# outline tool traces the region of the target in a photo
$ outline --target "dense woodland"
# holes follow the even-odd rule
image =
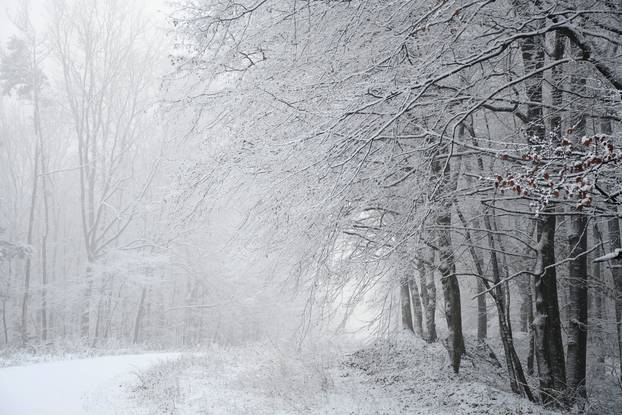
[[[51,0],[45,8],[44,25],[32,23],[32,12],[24,6],[13,18],[17,31],[1,48],[0,78],[3,94],[0,109],[0,342],[6,349],[67,347],[194,346],[210,342],[233,344],[287,332],[303,337],[316,330],[345,330],[351,317],[364,314],[366,334],[388,338],[405,329],[429,342],[443,342],[450,358],[449,371],[460,372],[470,343],[490,353],[489,338],[500,339],[501,348],[493,351],[504,366],[510,390],[552,408],[582,407],[589,396],[592,367],[622,392],[622,211],[622,3],[614,0],[390,0],[376,1],[178,0],[169,6],[165,23],[149,17],[140,1]],[[518,337],[529,343],[524,355],[515,346]]]

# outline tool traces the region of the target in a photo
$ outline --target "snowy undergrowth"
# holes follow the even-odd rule
[[[441,343],[428,344],[412,336],[402,335],[390,342],[377,342],[345,357],[343,352],[328,344],[314,344],[301,350],[292,345],[279,345],[265,343],[233,348],[211,347],[203,353],[183,356],[176,360],[163,363],[136,374],[136,382],[129,389],[131,396],[141,402],[145,415],[244,414],[532,414],[556,414],[502,389],[506,382],[502,367],[485,353],[478,355],[472,353],[463,363],[461,373],[457,376],[451,371],[446,351]]]
[[[183,356],[176,360],[160,364],[136,374],[137,380],[129,389],[129,393],[145,407],[144,414],[182,415],[207,414],[296,414],[300,413],[345,414],[367,414],[396,413],[398,401],[392,397],[387,398],[381,390],[375,391],[367,386],[368,379],[362,371],[355,376],[344,373],[345,367],[339,363],[341,351],[326,343],[307,346],[302,350],[291,344],[260,343],[243,347],[225,348],[214,346],[204,353]]]
[[[583,407],[583,413],[598,415],[615,415],[622,414],[622,383],[619,379],[618,373],[619,361],[610,357],[601,361],[602,356],[614,356],[618,353],[615,345],[602,345],[611,349],[592,350],[588,355],[587,366],[587,399]],[[505,371],[505,365],[501,340],[497,337],[491,337],[488,342],[497,355],[502,365],[502,376],[501,383],[497,383],[497,388],[508,390],[507,375]],[[529,334],[517,331],[514,335],[514,343],[517,353],[525,363],[529,351]],[[537,394],[538,377],[537,379],[537,367],[533,376],[526,375],[533,392]],[[581,412],[576,406],[569,409],[569,413],[579,413]],[[476,341],[473,335],[471,343]],[[526,365],[523,370],[527,370]]]
[[[391,342],[381,342],[352,354],[347,364],[354,370],[364,371],[373,381],[369,387],[382,390],[388,394],[400,398],[400,413],[421,414],[556,414],[502,389],[507,382],[503,369],[487,350],[476,351],[475,348],[467,346],[469,354],[463,360],[459,374],[453,374],[447,352],[440,342],[428,344],[420,339],[404,333]]]

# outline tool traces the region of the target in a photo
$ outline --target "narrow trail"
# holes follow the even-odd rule
[[[177,357],[175,353],[163,353],[161,354],[144,354],[109,356],[34,364],[0,369],[0,415],[89,415],[93,414],[110,415],[110,402],[115,400],[117,405],[123,405],[124,398],[122,386],[136,377],[133,372],[146,368],[164,360]]]

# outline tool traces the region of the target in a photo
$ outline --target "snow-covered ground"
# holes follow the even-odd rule
[[[320,342],[302,347],[298,344],[263,342],[234,347],[205,346],[201,352],[183,353],[156,353],[97,357],[0,368],[0,415],[198,415],[349,414],[363,415],[396,414],[446,415],[505,414],[560,415],[508,392],[504,366],[489,353],[491,349],[481,350],[469,347],[459,375],[452,373],[446,351],[440,342],[429,344],[411,336],[401,336],[391,341],[381,341],[361,347],[355,353],[349,353],[330,342]],[[590,413],[607,414],[619,413],[614,409],[594,406],[599,402],[594,394]]]
[[[505,381],[503,368],[475,355],[465,361],[461,375],[452,374],[444,347],[440,343],[428,344],[411,336],[402,336],[395,342],[381,342],[364,347],[357,352],[347,354],[322,343],[303,350],[270,343],[262,343],[231,349],[214,346],[207,353],[182,356],[177,360],[153,366],[140,374],[140,381],[127,390],[133,399],[141,403],[142,415],[197,415],[344,414],[368,415],[395,414],[447,415],[452,414],[527,414],[550,415],[554,413],[504,390]]]
[[[135,373],[168,359],[174,359],[179,355],[170,354],[149,354],[110,356],[52,362],[4,368],[0,369],[0,415],[96,415],[131,414],[132,408],[135,404],[126,398],[124,386],[136,380]]]

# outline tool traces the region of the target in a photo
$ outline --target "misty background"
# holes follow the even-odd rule
[[[217,408],[225,413],[408,413],[415,407],[421,413],[616,413],[622,400],[622,284],[620,214],[622,11],[616,1],[543,0],[404,1],[218,0],[2,0],[0,16],[0,367],[0,400],[63,372],[73,398],[55,404],[54,382],[39,387],[45,413],[86,413],[90,404],[105,414],[136,407],[142,413],[197,413]],[[42,413],[12,398],[15,414]]]

